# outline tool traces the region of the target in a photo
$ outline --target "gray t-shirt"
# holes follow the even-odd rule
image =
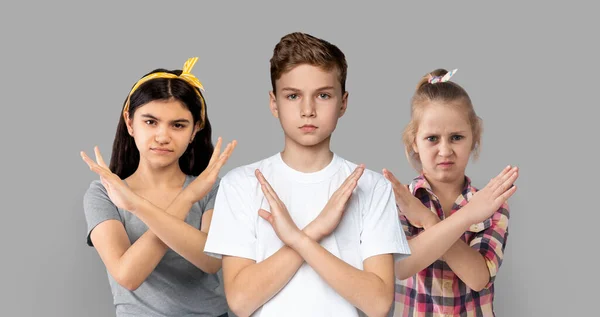
[[[146,316],[150,317],[185,316],[218,316],[227,313],[228,309],[222,286],[221,270],[218,274],[208,274],[202,271],[175,252],[169,249],[154,270],[137,290],[130,291],[123,287],[108,273],[108,276],[117,316]],[[122,223],[132,244],[148,230],[147,226],[133,214],[114,205],[108,196],[106,190],[99,180],[94,180],[84,196],[84,210],[88,227],[87,236],[88,245],[93,246],[90,237],[91,232],[97,225],[106,220],[115,219]],[[203,213],[213,208],[215,198],[219,185],[219,178],[212,189],[204,198],[193,205],[185,221],[196,228],[200,228]],[[188,175],[184,184],[184,188],[196,177]]]

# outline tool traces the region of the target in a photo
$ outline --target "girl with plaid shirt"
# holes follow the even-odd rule
[[[401,222],[413,255],[395,263],[396,285],[394,316],[494,316],[493,304],[494,288],[493,283],[501,263],[508,233],[509,208],[506,202],[516,191],[514,183],[518,177],[518,167],[507,166],[481,190],[473,187],[465,172],[470,156],[478,157],[482,130],[481,119],[476,115],[469,96],[461,86],[449,80],[456,70],[449,72],[443,69],[438,69],[421,78],[411,102],[411,120],[405,129],[403,137],[407,158],[420,174],[408,185],[403,185],[387,170],[383,171],[384,175],[393,185]]]

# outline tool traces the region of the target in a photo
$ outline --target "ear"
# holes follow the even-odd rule
[[[270,99],[269,103],[269,107],[272,114],[275,118],[279,118],[278,110],[276,102],[276,99],[274,91],[270,91],[269,94],[269,99]]]
[[[418,154],[419,153],[418,148],[416,144],[416,141],[413,141],[412,146],[413,151]]]
[[[200,131],[200,122],[197,122],[194,126],[194,127],[189,143],[191,144],[193,141],[197,132]]]
[[[128,110],[124,115],[124,119],[128,132],[131,135],[129,136],[133,136],[132,119],[133,118],[130,118],[130,115]]]
[[[347,108],[348,97],[349,95],[348,91],[347,91],[343,93],[341,106],[340,110],[340,114],[339,117],[341,117],[344,115]]]

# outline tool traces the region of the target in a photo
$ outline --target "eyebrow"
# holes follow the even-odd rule
[[[301,90],[296,88],[290,87],[285,87],[281,90],[282,92],[287,91],[296,92],[300,92]],[[330,90],[334,90],[335,88],[332,86],[325,86],[323,87],[317,88],[316,91]]]
[[[454,131],[449,133],[450,135],[461,134],[465,134],[466,132],[467,131],[462,131],[462,130],[460,131]],[[429,135],[440,135],[440,133],[433,132],[429,131],[426,131],[422,134]]]
[[[142,114],[141,117],[151,119],[158,121],[162,121],[160,119],[150,114],[144,113],[146,114]],[[191,122],[187,119],[181,118],[180,119],[172,120],[171,123],[189,123]]]

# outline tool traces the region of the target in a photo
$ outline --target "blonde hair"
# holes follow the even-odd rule
[[[411,117],[410,121],[404,130],[402,138],[405,148],[405,153],[410,164],[418,171],[422,170],[420,159],[418,155],[412,148],[416,141],[416,136],[422,114],[426,106],[433,102],[440,102],[455,109],[459,109],[467,116],[467,120],[471,128],[473,138],[473,142],[471,148],[474,159],[479,157],[481,142],[481,136],[483,128],[481,118],[476,114],[470,98],[466,91],[459,85],[451,81],[432,83],[428,82],[432,77],[443,76],[449,72],[444,69],[437,69],[422,77],[411,100]]]

